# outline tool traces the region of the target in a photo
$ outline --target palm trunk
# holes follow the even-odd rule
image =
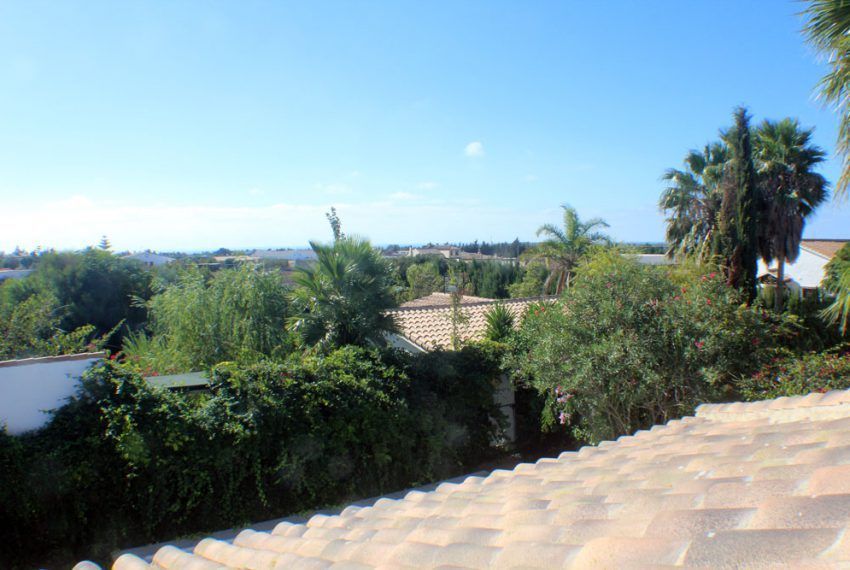
[[[774,305],[776,314],[782,311],[784,296],[784,281],[785,257],[780,254],[777,260],[777,285],[776,285]]]

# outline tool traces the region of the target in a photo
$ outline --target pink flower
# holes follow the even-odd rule
[[[561,411],[558,418],[561,425],[565,425],[567,420],[567,416],[566,416],[565,412]]]
[[[709,276],[710,279],[714,279],[715,278],[717,274],[716,272],[712,272]]]
[[[711,305],[712,304],[710,299],[707,298],[706,300],[706,304],[709,305]]]
[[[695,343],[694,343],[697,348],[698,349],[702,349],[704,346],[704,342],[702,341],[695,341]]]

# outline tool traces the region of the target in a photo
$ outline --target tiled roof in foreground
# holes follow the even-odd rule
[[[349,507],[336,516],[315,515],[305,524],[282,523],[269,533],[244,530],[231,542],[204,539],[190,552],[166,546],[157,552],[151,565],[129,554],[116,560],[115,570],[245,568],[585,568],[847,568],[850,558],[850,392],[842,391],[762,402],[700,406],[696,415],[610,442],[481,477],[470,477],[460,484],[443,484],[431,492],[412,491],[400,500],[381,499],[370,508]]]

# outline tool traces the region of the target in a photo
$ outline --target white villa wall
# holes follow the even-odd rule
[[[27,359],[23,360],[0,362],[0,425],[4,424],[10,434],[18,434],[44,426],[49,418],[45,411],[58,408],[74,393],[81,375],[93,363],[103,358],[103,353],[87,354]]]
[[[795,263],[785,263],[785,277],[791,279],[798,286],[793,289],[806,288],[818,288],[824,276],[825,265],[829,262],[824,256],[819,255],[801,247],[799,255]],[[762,276],[768,273],[768,268],[763,261],[759,260],[758,275]],[[770,264],[769,269],[775,270],[777,265],[775,261]]]

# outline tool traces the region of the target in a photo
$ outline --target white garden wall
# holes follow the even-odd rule
[[[5,423],[8,433],[17,434],[43,426],[50,417],[44,412],[60,407],[68,397],[74,394],[80,376],[93,363],[103,358],[103,352],[73,355],[27,359],[0,362],[0,429]]]

